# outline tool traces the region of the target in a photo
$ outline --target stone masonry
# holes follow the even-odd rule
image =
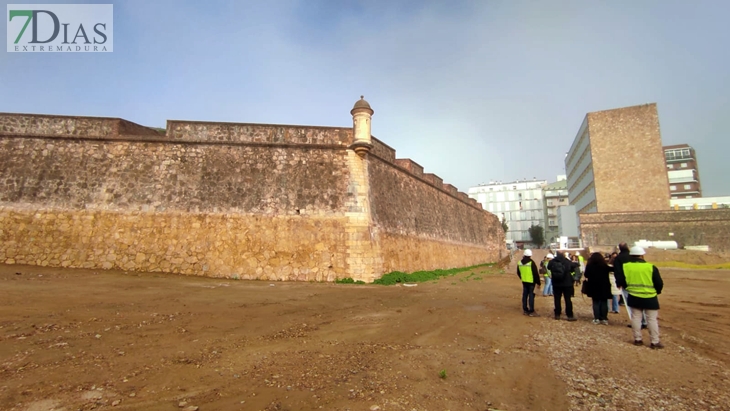
[[[465,266],[498,260],[504,235],[496,218],[433,174],[424,174],[422,168],[410,160],[395,159],[395,151],[370,135],[371,108],[362,98],[353,108],[353,128],[169,121],[165,133],[116,118],[73,117],[0,113],[0,263],[175,273],[229,278],[298,281],[330,281],[348,277],[369,282],[392,270],[410,271]]]
[[[585,246],[614,246],[622,242],[632,243],[640,240],[659,241],[676,241],[680,247],[703,245],[708,245],[712,251],[723,252],[730,252],[730,209],[719,209],[715,210],[670,210],[646,212],[604,213],[581,214],[581,232]]]

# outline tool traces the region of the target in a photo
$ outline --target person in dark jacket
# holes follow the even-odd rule
[[[589,258],[586,267],[584,275],[587,282],[587,295],[592,298],[593,304],[594,324],[608,325],[608,300],[612,298],[611,285],[609,276],[611,269],[607,264],[605,258],[599,253],[593,253]]]
[[[522,260],[518,263],[517,270],[517,276],[521,279],[523,287],[522,301],[523,313],[531,317],[537,316],[534,309],[534,303],[535,295],[534,290],[536,286],[539,288],[541,284],[540,277],[536,264],[532,259],[532,251],[529,249],[524,251]]]
[[[614,265],[614,275],[623,275],[623,264],[627,262],[631,259],[630,255],[630,251],[628,246],[625,242],[619,243],[619,253],[614,260],[613,267]],[[647,329],[647,320],[645,314],[642,314],[642,318],[641,325],[642,329]],[[624,288],[622,288],[622,295],[625,305],[628,298],[628,291]],[[632,318],[632,314],[631,310],[627,308],[628,313],[630,318]],[[632,327],[629,324],[628,327]]]
[[[663,281],[656,266],[644,261],[645,249],[635,246],[630,249],[630,260],[624,263],[621,272],[616,274],[616,284],[628,291],[627,305],[631,311],[631,323],[635,345],[643,345],[642,336],[641,315],[645,313],[651,341],[650,347],[654,349],[660,349],[664,347],[659,338],[658,315],[659,306],[658,295],[663,291]]]
[[[558,251],[557,256],[548,263],[548,269],[551,273],[553,285],[554,307],[555,319],[559,321],[562,310],[561,303],[561,298],[565,298],[566,312],[568,321],[576,321],[574,316],[572,303],[571,299],[574,292],[574,280],[572,274],[574,269],[570,261],[566,259],[563,252]]]

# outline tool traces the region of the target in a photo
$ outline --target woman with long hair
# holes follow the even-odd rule
[[[609,277],[610,269],[606,262],[604,257],[599,253],[593,253],[588,260],[584,274],[585,278],[588,283],[588,296],[592,298],[594,318],[593,323],[596,324],[608,325],[608,300],[612,299],[611,285]]]

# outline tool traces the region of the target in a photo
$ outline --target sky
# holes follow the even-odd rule
[[[97,1],[114,4],[114,49],[112,53],[9,53],[0,49],[0,112],[120,117],[147,126],[164,127],[168,119],[351,127],[351,106],[363,95],[373,108],[372,135],[397,150],[397,158],[409,158],[464,192],[481,183],[537,178],[553,182],[564,170],[564,158],[588,112],[657,102],[663,145],[686,143],[695,147],[704,196],[730,195],[730,132],[730,2],[724,0],[564,1],[480,0],[473,1],[411,0],[304,0],[234,1]],[[4,43],[7,37],[6,22],[0,31]],[[64,3],[41,0],[21,3]],[[7,17],[7,1],[0,4]],[[628,147],[616,147],[617,156]]]

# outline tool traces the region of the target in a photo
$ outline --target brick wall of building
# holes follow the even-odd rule
[[[639,240],[658,241],[676,241],[680,247],[699,245],[709,245],[712,251],[726,252],[730,250],[730,209],[718,209],[716,210],[695,210],[612,213],[581,214],[581,232],[585,246],[598,246],[615,245],[621,242],[632,243]]]
[[[587,114],[595,186],[597,209],[598,213],[611,212],[666,210],[669,206],[669,195],[668,180],[660,133],[656,103],[638,106],[596,112]]]

